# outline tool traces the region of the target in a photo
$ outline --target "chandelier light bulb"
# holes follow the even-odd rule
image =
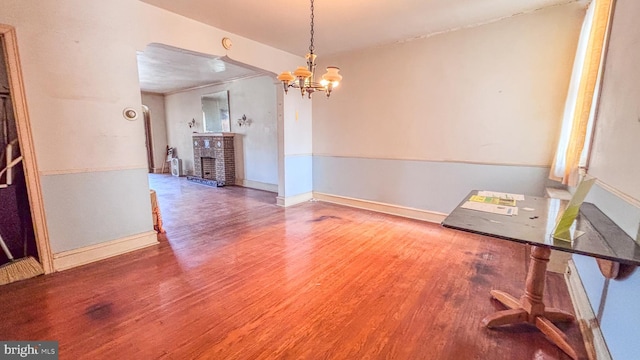
[[[331,66],[326,68],[327,72],[322,77],[323,82],[325,82],[325,86],[329,83],[331,83],[334,88],[338,86],[340,81],[342,80],[342,75],[339,74],[339,68],[337,67]]]

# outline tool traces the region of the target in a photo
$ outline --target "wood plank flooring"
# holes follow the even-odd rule
[[[0,287],[0,340],[59,340],[60,359],[456,359],[569,359],[540,333],[527,325],[491,331],[480,326],[481,319],[501,307],[489,298],[489,291],[495,287],[519,296],[523,291],[527,262],[525,245],[445,229],[438,225],[319,202],[309,202],[285,209],[275,206],[275,194],[238,187],[211,188],[166,175],[150,175],[151,187],[157,191],[167,235],[159,235],[160,245],[55,274]],[[547,274],[546,304],[572,312],[567,288],[560,274]],[[561,325],[580,354],[586,354],[577,324]]]

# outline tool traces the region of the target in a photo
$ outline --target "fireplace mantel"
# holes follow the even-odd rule
[[[217,186],[234,185],[235,181],[234,133],[222,132],[224,133],[193,133],[194,173],[192,180],[207,184],[211,183]]]
[[[215,136],[230,137],[234,137],[235,135],[235,133],[229,132],[207,132],[205,133],[193,133],[192,135],[193,137],[210,136]]]

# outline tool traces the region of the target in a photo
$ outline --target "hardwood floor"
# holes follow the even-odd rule
[[[309,202],[285,209],[276,206],[274,193],[236,187],[211,188],[166,175],[151,175],[150,181],[158,196],[167,235],[159,235],[160,245],[70,270],[0,287],[0,339],[39,340],[59,340],[60,359],[502,359],[570,359],[529,325],[489,331],[481,326],[481,319],[501,306],[489,298],[489,291],[494,288],[518,294],[523,292],[527,261],[525,245],[449,230],[433,224],[319,202]],[[568,291],[560,274],[547,274],[546,304],[572,312]],[[583,358],[585,353],[577,324],[560,325]]]

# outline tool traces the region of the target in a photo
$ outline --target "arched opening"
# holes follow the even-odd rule
[[[174,149],[173,156],[178,157],[182,165],[184,175],[193,175],[198,161],[194,155],[194,135],[212,132],[215,127],[206,127],[203,99],[215,93],[228,93],[228,107],[225,111],[226,126],[219,128],[234,135],[235,167],[235,185],[270,191],[278,193],[278,94],[279,88],[272,73],[235,61],[227,57],[219,57],[194,52],[160,44],[150,44],[138,56],[139,77],[143,103],[147,106],[152,118],[150,124],[153,150],[147,152],[155,152],[155,167],[159,168],[166,159],[166,146]],[[164,152],[158,155],[159,148]]]

